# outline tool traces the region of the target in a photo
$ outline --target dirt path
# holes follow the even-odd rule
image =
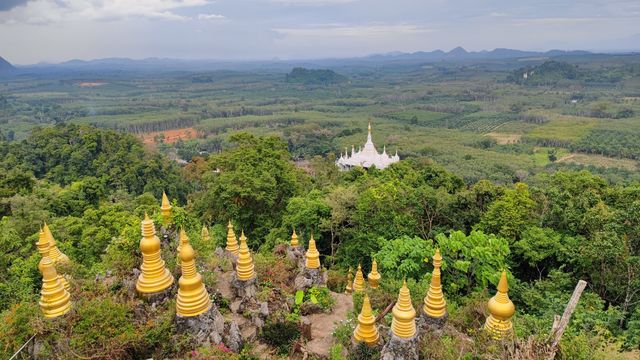
[[[574,153],[567,155],[556,160],[556,162],[561,162],[569,160],[575,157],[576,154],[572,154]]]
[[[352,309],[353,304],[351,295],[332,293],[335,303],[332,312],[328,314],[316,314],[304,317],[311,321],[311,332],[312,340],[306,343],[306,347],[309,352],[322,356],[328,356],[331,347],[333,343],[332,333],[334,328],[334,323],[345,320],[348,312]]]

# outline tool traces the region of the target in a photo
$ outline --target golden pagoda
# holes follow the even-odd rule
[[[294,227],[293,232],[291,237],[290,246],[293,247],[298,247],[299,245],[298,237],[296,233],[295,228]]]
[[[377,263],[375,259],[373,259],[371,272],[368,274],[368,278],[369,286],[374,289],[378,288],[379,280],[381,279],[381,275],[377,270]]]
[[[254,266],[251,254],[247,245],[246,238],[243,231],[241,232],[239,252],[236,268],[236,275],[238,280],[244,281],[253,280],[256,276]]]
[[[142,236],[140,243],[140,249],[143,257],[143,261],[140,268],[141,272],[136,283],[136,288],[139,293],[146,295],[158,293],[170,287],[174,283],[174,278],[166,267],[164,262],[161,257],[160,241],[156,234],[154,223],[145,212],[145,217],[141,224]]]
[[[362,269],[360,264],[359,263],[356,273],[355,278],[353,282],[352,289],[356,292],[360,292],[364,290],[365,283],[364,280]]]
[[[415,320],[416,312],[412,304],[409,290],[405,280],[401,289],[400,288],[398,299],[392,311],[393,317],[391,328],[392,332],[396,337],[403,338],[412,338],[416,333],[416,325]]]
[[[201,232],[201,238],[204,243],[209,242],[210,240],[210,236],[208,228],[204,225],[203,226]]]
[[[345,294],[351,294],[353,291],[353,285],[352,287],[353,280],[353,276],[352,269],[350,266],[347,277],[347,282],[345,290]]]
[[[163,190],[162,199],[162,203],[160,209],[164,224],[168,224],[170,222],[171,216],[172,207],[167,196],[165,192]]]
[[[63,254],[58,248],[56,244],[56,241],[53,236],[48,226],[45,221],[43,228],[43,230],[50,245],[49,254],[50,259],[55,263],[69,263],[69,259],[67,255]]]
[[[178,282],[179,287],[176,304],[176,313],[178,316],[191,317],[199,315],[209,310],[212,305],[209,295],[203,283],[201,274],[197,272],[195,264],[195,252],[190,244],[187,242],[182,245],[179,255],[181,263],[182,274]]]
[[[64,287],[60,281],[53,262],[50,258],[45,256],[40,263],[40,270],[43,276],[41,293],[41,297],[39,303],[41,310],[46,318],[54,318],[66,314],[71,308],[70,296],[68,291]]]
[[[498,285],[496,295],[489,300],[488,304],[488,308],[490,315],[487,317],[484,329],[491,333],[495,339],[501,339],[510,336],[513,331],[513,327],[511,319],[515,312],[515,306],[508,296],[508,284],[506,271],[503,271]]]
[[[308,269],[320,269],[319,253],[316,247],[316,243],[314,239],[312,234],[308,245],[308,249],[305,254],[305,267]]]
[[[354,331],[354,341],[358,343],[363,342],[370,346],[376,345],[379,340],[379,334],[376,328],[375,323],[375,318],[372,314],[372,311],[370,301],[368,295],[365,294],[364,298],[361,312],[358,317],[358,324]]]
[[[37,248],[42,258],[39,263],[38,267],[41,272],[43,271],[42,264],[45,257],[51,258],[49,257],[50,253],[50,244],[48,240],[47,241],[47,236],[44,230],[40,227],[38,243],[37,241],[36,244]],[[66,278],[60,274],[57,274],[58,278],[66,290],[70,292],[71,288],[70,284]]]
[[[181,264],[181,258],[180,253],[182,248],[187,244],[189,244],[189,239],[186,233],[182,227],[179,232],[179,240],[178,245],[176,249],[177,256],[177,260],[176,265],[179,267]]]
[[[440,270],[442,259],[439,249],[436,249],[435,255],[433,257],[433,262],[434,268],[429,289],[425,298],[424,297],[423,313],[432,318],[441,318],[446,316],[446,303],[441,285],[441,272]]]
[[[229,221],[228,226],[227,241],[226,246],[226,250],[238,256],[239,250],[237,239],[233,229],[233,224],[232,226],[231,221]]]

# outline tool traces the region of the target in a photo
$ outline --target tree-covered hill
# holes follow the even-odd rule
[[[375,311],[382,311],[394,298],[406,277],[415,309],[419,309],[429,286],[432,267],[428,261],[438,247],[443,255],[442,284],[448,305],[448,327],[444,336],[427,336],[420,341],[420,352],[424,358],[513,358],[511,350],[526,343],[531,354],[543,351],[554,314],[561,314],[578,279],[586,280],[589,284],[560,343],[559,359],[624,359],[636,356],[640,347],[640,190],[638,184],[614,185],[588,171],[542,173],[513,184],[499,185],[483,179],[469,184],[424,156],[405,159],[383,171],[358,169],[339,173],[330,158],[313,157],[305,173],[294,165],[285,141],[275,136],[262,137],[241,133],[227,139],[230,146],[218,154],[197,158],[181,170],[163,156],[145,151],[137,139],[119,133],[83,126],[63,125],[37,130],[23,142],[0,141],[0,202],[3,206],[0,233],[0,355],[6,359],[35,333],[40,353],[49,358],[209,358],[254,359],[259,354],[276,359],[282,351],[305,343],[296,337],[301,318],[299,308],[281,306],[296,302],[291,280],[297,270],[283,254],[294,227],[304,247],[313,232],[323,265],[328,271],[328,290],[343,293],[348,269],[361,263],[366,274],[374,257],[382,275],[381,288],[367,290]],[[214,248],[226,244],[226,225],[231,219],[237,232],[244,231],[254,255],[259,282],[257,295],[274,309],[258,338],[247,342],[241,355],[231,355],[222,347],[199,347],[188,334],[178,334],[174,323],[175,301],[171,300],[152,310],[128,291],[133,269],[140,266],[140,221],[146,212],[160,224],[159,195],[164,189],[174,202],[172,226],[185,228],[197,253],[198,268],[219,309],[231,317],[230,302],[214,290],[224,286],[231,263],[215,254]],[[45,320],[37,306],[41,284],[36,246],[39,228],[46,220],[61,250],[71,258],[72,266],[63,269],[70,277],[74,314],[54,321]],[[504,268],[509,271],[509,295],[516,305],[514,324],[516,339],[510,346],[497,346],[479,330],[485,319],[486,302]],[[354,310],[347,320],[335,325],[332,359],[344,358],[362,298],[354,294]],[[176,269],[175,238],[163,243],[163,257],[171,271]],[[202,226],[210,227],[211,242],[201,238]],[[326,301],[326,290],[318,291],[316,301]],[[378,321],[389,326],[389,315]]]
[[[348,78],[331,70],[325,69],[308,69],[300,67],[295,67],[290,73],[286,75],[286,82],[291,83],[296,83],[308,85],[334,85],[348,82]]]

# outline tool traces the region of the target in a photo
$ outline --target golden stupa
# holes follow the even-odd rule
[[[351,294],[353,291],[353,287],[352,285],[353,281],[353,277],[352,268],[350,267],[348,272],[347,279],[347,283],[345,289],[345,294]]]
[[[308,245],[308,249],[305,254],[305,267],[308,269],[320,269],[319,253],[316,247],[316,243],[314,239],[312,234]]]
[[[162,201],[160,209],[164,224],[168,224],[170,222],[171,216],[172,207],[167,196],[165,192],[163,191],[162,197]]]
[[[56,244],[56,240],[54,239],[53,235],[45,221],[43,228],[43,230],[50,245],[49,254],[50,259],[55,263],[69,263],[69,259],[67,255],[63,254],[58,248]]]
[[[181,266],[181,258],[180,253],[182,248],[187,244],[189,244],[189,239],[186,233],[182,227],[179,232],[179,238],[178,245],[176,249],[177,257],[176,265],[179,267]]]
[[[41,272],[43,271],[42,264],[45,257],[48,257],[50,260],[50,244],[47,238],[45,231],[40,227],[38,243],[36,242],[37,249],[42,257],[39,263],[38,267]],[[71,288],[70,284],[66,278],[60,274],[57,274],[58,278],[63,285],[66,290],[70,292]]]
[[[227,227],[228,229],[227,235],[226,250],[236,255],[238,255],[239,251],[239,248],[236,236],[233,229],[233,224],[232,226],[231,221],[230,220]]]
[[[377,271],[377,263],[375,259],[373,259],[371,271],[368,275],[368,279],[369,285],[372,289],[378,288],[379,282],[381,278],[381,274]]]
[[[391,328],[393,334],[400,338],[412,338],[416,333],[416,325],[415,320],[416,312],[412,304],[409,290],[405,280],[399,292],[398,300],[392,310],[393,318]]]
[[[253,261],[251,254],[247,245],[246,238],[243,231],[241,232],[239,252],[236,268],[236,276],[238,280],[244,281],[253,280],[256,276]]]
[[[354,335],[353,335],[355,342],[365,342],[367,345],[372,346],[377,344],[379,340],[379,334],[376,328],[375,323],[375,318],[372,314],[372,311],[370,301],[368,295],[365,294],[364,298],[361,312],[358,317],[358,324],[354,331]]]
[[[295,228],[294,227],[293,232],[291,237],[290,246],[293,247],[298,247],[299,245],[298,237],[296,233]]]
[[[43,276],[41,293],[41,297],[39,303],[41,310],[46,318],[54,318],[66,314],[71,308],[70,296],[68,292],[60,281],[53,262],[50,258],[45,256],[40,263],[40,270]]]
[[[142,234],[142,238],[140,242],[140,249],[143,257],[143,261],[140,268],[141,272],[136,283],[136,288],[139,293],[146,295],[158,293],[170,287],[174,283],[174,278],[166,267],[164,262],[161,257],[160,241],[156,234],[154,223],[145,212],[145,217],[141,224]]]
[[[360,264],[359,264],[356,272],[352,287],[353,291],[358,292],[360,292],[364,290],[365,283],[364,280],[362,269]]]
[[[206,243],[210,241],[210,236],[208,228],[204,225],[203,226],[201,232],[201,238],[204,243]]]
[[[515,306],[508,296],[508,284],[506,271],[503,271],[498,285],[496,295],[489,300],[488,304],[488,308],[490,315],[487,317],[484,328],[493,335],[494,338],[501,339],[510,336],[513,332],[513,327],[511,319],[515,312]]]
[[[179,254],[181,264],[182,274],[178,282],[179,287],[176,304],[176,313],[178,316],[191,317],[199,315],[209,310],[212,305],[209,295],[203,283],[201,274],[197,272],[195,262],[195,251],[188,242],[183,244]]]
[[[434,268],[429,289],[425,298],[424,297],[423,313],[432,318],[443,318],[446,314],[446,303],[441,285],[441,272],[440,270],[442,259],[439,249],[436,249],[435,255],[433,257],[433,262]]]

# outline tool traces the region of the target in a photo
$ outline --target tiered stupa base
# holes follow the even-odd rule
[[[421,315],[417,320],[419,327],[425,330],[438,330],[442,329],[445,325],[448,317],[448,313],[446,311],[444,316],[436,318],[428,315],[421,311]]]
[[[320,268],[316,269],[309,269],[305,267],[298,275],[295,279],[294,285],[296,290],[306,290],[314,286],[322,285],[326,283],[326,275]]]
[[[416,335],[407,339],[398,337],[391,333],[388,341],[381,350],[381,360],[418,360],[419,356],[418,345],[418,336]]]

